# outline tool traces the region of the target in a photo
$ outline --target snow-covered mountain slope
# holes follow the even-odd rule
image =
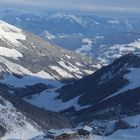
[[[114,108],[120,104],[122,108],[121,113],[124,114],[122,113],[129,115],[140,113],[139,107],[140,97],[139,93],[140,87],[140,77],[139,79],[140,71],[140,59],[139,55],[128,54],[120,58],[115,61],[110,65],[102,68],[93,74],[83,78],[69,85],[67,85],[63,87],[59,90],[60,94],[60,98],[65,102],[67,102],[72,99],[76,97],[78,97],[77,103],[81,105],[83,107],[88,106],[88,108],[80,110],[77,117],[76,121],[83,121],[87,120],[89,121],[93,119],[95,117],[99,115],[100,116],[102,115],[103,118],[106,118],[108,113]],[[115,115],[111,114],[113,115],[109,117],[113,117]]]
[[[51,45],[38,37],[26,32],[22,31],[22,30],[17,28],[2,21],[0,21],[0,52],[1,62],[5,67],[5,72],[25,75],[31,75],[31,73],[35,73],[43,77],[45,76],[49,78],[50,79],[56,79],[63,80],[73,78],[80,78],[87,74],[89,74],[93,72],[99,68],[100,66],[97,62],[92,60],[92,59],[84,57],[76,53]]]
[[[51,128],[62,128],[71,127],[71,125],[69,121],[64,117],[60,115],[53,112],[43,110],[38,108],[38,110],[34,105],[34,107],[23,101],[19,101],[17,97],[12,97],[12,94],[11,97],[5,92],[1,97],[0,95],[0,139],[3,140],[20,139],[24,140],[28,140],[32,138],[41,134],[44,134],[44,132]],[[2,97],[3,95],[4,97],[4,98]]]
[[[42,133],[44,133],[36,129],[34,125],[30,123],[29,123],[26,117],[27,116],[25,116],[14,107],[11,103],[7,101],[3,98],[0,95],[0,125],[1,125],[6,129],[5,132],[6,130],[5,134],[6,133],[4,137],[0,138],[1,140],[14,139],[18,139],[23,138],[21,139],[26,139],[26,140],[34,137]]]

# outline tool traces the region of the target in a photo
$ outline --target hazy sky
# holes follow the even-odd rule
[[[27,5],[32,6],[30,5],[36,6],[40,6],[49,8],[54,9],[72,9],[76,10],[97,11],[103,11],[110,12],[108,11],[121,12],[125,12],[140,13],[140,0],[0,0],[0,4],[8,4],[6,5],[14,4]]]

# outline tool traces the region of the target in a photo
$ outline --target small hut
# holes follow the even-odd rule
[[[87,126],[82,126],[84,127],[80,127],[76,128],[78,132],[79,135],[84,136],[89,136],[92,132],[93,129],[91,127]]]
[[[55,129],[50,129],[52,130],[49,130],[47,134],[44,138],[49,138],[55,140],[70,140],[72,138],[76,138],[77,134],[78,135],[77,131],[76,131],[69,129],[63,129],[59,130]]]

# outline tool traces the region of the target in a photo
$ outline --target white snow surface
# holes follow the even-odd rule
[[[107,46],[109,47],[102,45],[103,46],[99,46],[104,49],[104,47],[108,49],[105,50],[106,51],[102,51],[102,48],[100,54],[97,59],[104,65],[108,65],[108,64],[113,61],[109,61],[112,60],[114,60],[124,55],[129,53],[133,53],[140,54],[140,51],[138,51],[140,48],[140,39],[135,40],[134,42],[127,44],[115,44],[111,46]]]
[[[140,138],[140,115],[135,115],[137,116],[127,117],[123,119],[129,124],[133,126],[138,126],[135,128],[131,129],[119,130],[117,131],[112,135],[108,137],[113,138],[120,140],[139,140]]]
[[[83,71],[89,74],[93,74],[93,71],[89,70],[85,70]]]
[[[22,114],[15,109],[12,104],[4,99],[0,96],[0,99],[4,101],[4,105],[2,104],[0,104],[0,120],[1,124],[2,124],[7,127],[6,128],[8,132],[7,134],[6,132],[6,136],[2,137],[1,140],[6,140],[17,139],[22,138],[22,140],[27,140],[40,134],[42,134],[42,132],[40,132],[35,128],[28,122],[27,123],[27,118]],[[21,124],[23,125],[20,125]]]
[[[140,39],[136,40],[136,41],[129,44],[129,46],[132,46],[136,48],[140,49]]]
[[[6,42],[7,42],[16,46],[23,45],[17,40],[26,40],[26,37],[23,33],[21,29],[17,28],[16,27],[9,24],[0,20],[0,39],[1,39]]]
[[[4,63],[7,67],[7,72],[12,75],[6,75],[5,74],[4,79],[1,79],[0,82],[11,85],[11,86],[18,87],[24,87],[26,85],[33,85],[40,82],[40,83],[51,84],[57,86],[59,82],[54,79],[51,75],[44,71],[41,71],[37,73],[33,73],[27,69],[20,65],[15,63],[13,63],[7,60],[2,57],[0,57],[0,62]],[[12,73],[17,73],[15,74],[23,75],[23,78],[20,79],[15,77],[14,75],[13,77]]]
[[[126,44],[114,44],[114,45],[109,47],[109,49],[104,52],[102,52],[98,58],[99,61],[104,65],[108,65],[110,62],[110,60],[113,60],[118,58],[126,54],[133,52],[135,52],[136,48],[136,47]],[[104,47],[103,45],[102,47]]]
[[[3,47],[0,47],[0,55],[3,56],[15,59],[17,59],[21,57],[22,59],[23,56],[24,55],[15,49],[11,49]]]
[[[57,66],[49,66],[52,70],[56,71],[60,76],[67,78],[74,78],[72,77],[74,76],[69,73],[65,71],[61,68]]]
[[[66,63],[62,61],[58,62],[61,66],[71,72],[75,72],[75,73],[80,69],[78,68],[79,67],[73,66],[74,67],[66,65]]]
[[[65,68],[66,71],[70,71],[69,72],[74,74],[74,76],[72,75],[68,74],[70,75],[66,74],[68,75],[65,74],[65,76],[71,77],[75,77],[73,76],[77,77],[78,79],[82,78],[83,73],[82,73],[78,67],[77,67],[79,65],[80,66],[81,66],[83,65],[77,62],[78,63],[74,63],[77,65],[77,66],[74,65],[73,66],[70,62],[66,63],[65,61],[59,61],[58,63],[62,68],[63,66],[63,71]],[[82,70],[85,72],[88,74],[90,74],[94,72],[90,70],[89,70]],[[59,72],[57,69],[57,71],[61,76],[62,71],[61,73],[59,69]],[[64,75],[64,72],[63,73]]]

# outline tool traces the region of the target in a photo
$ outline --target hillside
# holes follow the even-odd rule
[[[139,80],[140,81],[139,77],[140,71],[140,59],[139,55],[128,54],[116,60],[111,64],[108,66],[102,68],[93,74],[83,78],[69,85],[63,86],[59,91],[60,94],[59,98],[60,98],[65,102],[66,102],[72,99],[72,98],[79,97],[77,102],[82,106],[88,106],[88,108],[81,110],[74,114],[78,117],[74,120],[76,121],[89,121],[94,119],[92,118],[97,118],[108,119],[112,117],[115,117],[117,107],[121,106],[120,109],[121,114],[131,115],[140,114],[139,105],[140,98],[139,94],[140,86]]]

